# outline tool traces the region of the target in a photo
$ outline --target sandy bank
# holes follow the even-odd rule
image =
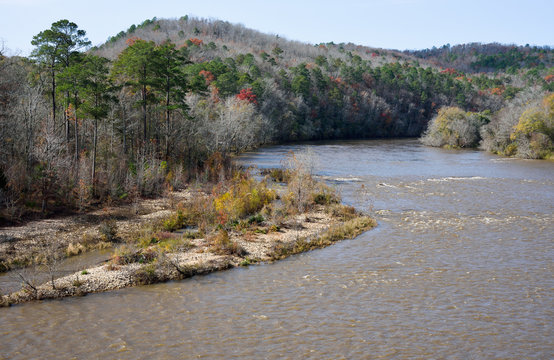
[[[326,246],[343,239],[352,238],[375,226],[375,220],[360,214],[353,215],[347,221],[323,206],[317,206],[309,212],[301,215],[292,216],[285,221],[280,228],[261,232],[246,232],[235,231],[229,232],[229,237],[232,242],[237,244],[246,251],[239,254],[222,254],[214,249],[213,242],[205,238],[192,239],[186,250],[174,252],[158,253],[154,261],[135,262],[121,265],[113,262],[89,268],[55,280],[54,284],[47,282],[33,289],[29,287],[1,298],[4,304],[13,304],[40,299],[48,299],[84,295],[89,293],[102,292],[137,285],[154,283],[185,278],[199,274],[204,274],[232,267],[280,259],[292,254]]]

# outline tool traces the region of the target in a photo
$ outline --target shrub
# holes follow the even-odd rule
[[[117,233],[117,224],[115,220],[107,220],[102,222],[99,226],[98,231],[100,235],[102,240],[108,242],[114,242],[118,240]]]
[[[489,122],[488,116],[479,113],[465,112],[461,109],[456,107],[445,107],[440,109],[437,116],[431,120],[427,130],[424,135],[420,140],[426,145],[438,147],[443,146],[451,148],[465,148],[478,146],[480,139],[480,127]]]
[[[157,269],[156,264],[149,264],[144,266],[143,266],[135,271],[132,275],[134,283],[141,285],[145,285],[154,283],[159,281],[159,277],[156,271]]]
[[[315,166],[315,156],[309,152],[296,155],[292,151],[284,161],[284,164],[288,171],[287,193],[282,197],[287,213],[293,214],[301,213],[310,208],[313,204],[313,199],[312,194],[316,185],[316,183],[312,176],[313,169]]]
[[[260,214],[256,214],[258,215],[254,215],[248,218],[248,224],[261,224],[265,220],[263,216]]]
[[[357,216],[356,210],[354,207],[346,205],[341,204],[337,204],[328,208],[328,213],[332,215],[334,217],[339,219],[343,221],[345,221],[353,219]]]
[[[136,262],[141,263],[148,263],[154,261],[157,257],[158,254],[153,249],[149,248],[145,249],[137,250],[133,247],[128,245],[123,245],[116,249],[116,250],[112,256],[111,260],[113,264],[118,265],[124,265],[134,263]]]
[[[280,183],[287,183],[290,178],[290,170],[286,169],[278,168],[272,168],[270,169],[265,169],[261,170],[261,174],[265,176],[269,176],[273,181]]]
[[[84,246],[80,243],[75,243],[77,244],[71,243],[70,243],[67,248],[66,251],[67,256],[74,256],[79,254],[83,252],[84,250]]]
[[[182,210],[178,210],[178,211],[171,215],[170,217],[163,221],[162,226],[163,229],[167,231],[174,231],[183,228],[185,224],[185,216]]]
[[[260,211],[264,206],[274,200],[276,196],[275,192],[267,187],[265,183],[256,181],[243,173],[235,176],[228,191],[218,196],[214,200],[214,207],[219,217],[219,223],[224,224],[230,221],[235,221]]]
[[[77,276],[75,280],[73,280],[72,285],[75,287],[79,287],[83,285],[84,283],[85,282],[81,281]]]
[[[312,193],[312,200],[315,204],[324,205],[336,204],[340,203],[340,198],[337,194],[335,190],[324,184],[318,183],[316,191]]]
[[[534,107],[527,110],[521,115],[517,124],[513,129],[510,135],[510,140],[514,141],[517,145],[517,151],[516,155],[525,158],[549,158],[554,149],[554,112],[550,113],[550,108],[547,100],[551,97],[545,97],[544,108]]]
[[[219,255],[233,255],[241,257],[247,256],[247,251],[234,241],[230,239],[227,231],[221,228],[214,236],[209,239],[211,244],[211,250],[215,253]]]

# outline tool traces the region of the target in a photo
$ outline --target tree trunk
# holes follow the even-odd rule
[[[70,140],[70,120],[65,111],[64,112],[65,125],[66,139],[67,143],[69,144]],[[69,93],[66,94],[66,100],[67,98],[66,104],[68,104],[70,103],[69,98]]]
[[[79,159],[79,130],[77,114],[77,106],[75,106],[75,159],[77,163]]]
[[[96,165],[97,145],[97,136],[98,120],[95,116],[94,123],[94,131],[93,148],[93,152],[92,173],[92,184],[93,196],[96,196],[96,178],[95,174],[96,170]]]
[[[169,79],[168,81],[166,91],[166,134],[165,138],[166,142],[165,156],[165,160],[167,161],[169,156],[169,146],[170,126],[170,107],[169,109],[170,103],[170,102]]]
[[[143,85],[142,94],[142,105],[143,125],[143,139],[146,144],[147,138],[147,121],[146,104],[147,92],[146,87],[147,86]]]
[[[51,82],[52,88],[51,87],[52,107],[52,119],[53,125],[55,128],[56,106],[56,99],[55,95],[56,89],[56,84],[55,77],[54,64],[52,64],[51,77]]]
[[[123,106],[123,153],[126,155],[128,151],[127,146],[127,123],[125,110],[125,106]]]

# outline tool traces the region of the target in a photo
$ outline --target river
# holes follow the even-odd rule
[[[354,239],[274,263],[235,269],[183,281],[132,288],[78,298],[38,302],[0,309],[0,359],[71,358],[171,359],[176,358],[319,359],[478,359],[491,358],[514,359],[545,359],[554,357],[554,162],[508,159],[476,151],[453,151],[424,147],[413,140],[373,140],[274,146],[240,156],[239,163],[268,167],[278,166],[288,151],[311,153],[316,160],[315,173],[339,189],[345,202],[373,213],[379,223],[378,227]]]

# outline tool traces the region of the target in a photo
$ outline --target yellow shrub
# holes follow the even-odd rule
[[[228,221],[235,221],[257,212],[263,208],[267,204],[274,200],[276,196],[275,192],[267,187],[264,183],[258,183],[253,179],[243,175],[239,175],[234,178],[228,191],[219,196],[214,199],[214,207],[220,218],[220,222],[224,223]]]
[[[513,131],[510,136],[511,140],[514,140],[521,135],[525,136],[529,136],[535,132],[546,133],[546,114],[538,108],[532,108],[525,111],[521,116],[517,125],[515,126]]]

